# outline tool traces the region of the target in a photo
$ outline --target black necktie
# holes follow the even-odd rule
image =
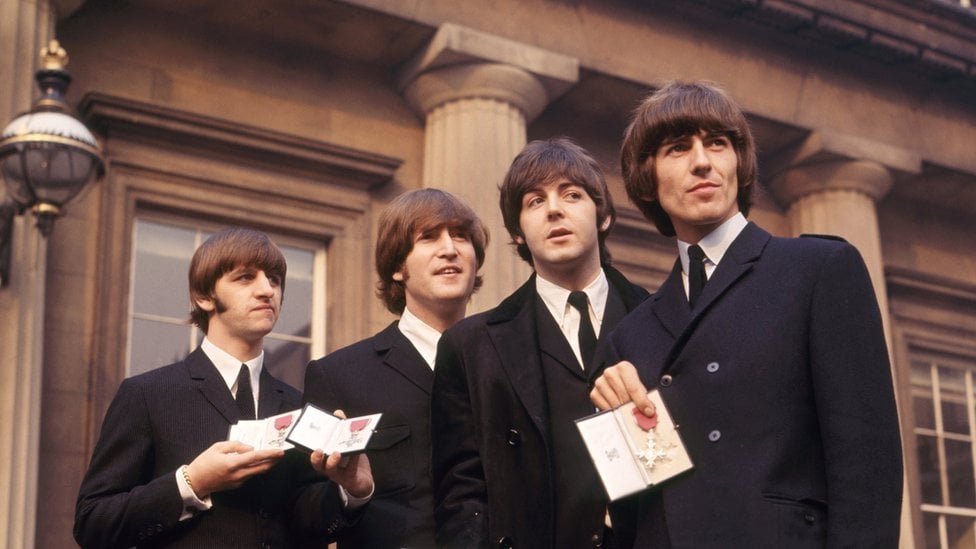
[[[245,364],[242,364],[237,383],[237,388],[236,401],[239,412],[240,419],[245,420],[251,420],[255,419],[254,400],[249,369]]]
[[[697,245],[693,245],[688,248],[689,264],[689,303],[692,308],[700,295],[707,280],[704,263],[705,255],[702,249]]]
[[[587,293],[580,291],[575,291],[570,293],[568,300],[569,304],[578,310],[580,314],[580,319],[578,335],[579,347],[584,369],[588,368],[592,360],[596,345],[597,340],[593,326],[590,317]]]

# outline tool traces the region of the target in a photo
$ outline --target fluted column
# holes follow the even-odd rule
[[[34,218],[29,214],[15,218],[11,248],[11,280],[7,287],[0,289],[0,382],[0,514],[0,546],[12,548],[34,548],[37,501],[37,489],[43,360],[43,338],[45,301],[46,241],[34,227]],[[17,114],[30,108],[36,87],[33,76],[39,61],[39,52],[53,35],[54,24],[53,7],[47,0],[0,0],[0,74],[5,75],[0,84],[0,127],[5,126]],[[0,201],[5,198],[5,190],[0,190]]]
[[[401,74],[401,89],[406,99],[426,122],[423,185],[444,189],[461,197],[472,206],[489,228],[491,239],[482,273],[485,282],[469,308],[469,314],[492,307],[524,281],[532,269],[514,253],[500,213],[498,188],[512,160],[526,143],[526,124],[541,112],[550,101],[576,82],[578,75],[578,62],[574,59],[453,24],[443,24],[425,49],[414,57]]]

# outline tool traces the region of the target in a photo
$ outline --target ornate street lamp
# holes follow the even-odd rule
[[[4,128],[0,137],[0,171],[7,188],[8,200],[0,205],[0,287],[7,284],[9,272],[12,218],[28,209],[36,216],[38,230],[46,237],[50,234],[56,218],[62,214],[62,207],[82,190],[88,182],[101,177],[104,173],[104,162],[97,142],[91,132],[72,114],[65,100],[65,93],[71,79],[65,68],[68,58],[65,51],[55,39],[41,51],[42,68],[34,75],[42,93],[30,111],[18,116]]]

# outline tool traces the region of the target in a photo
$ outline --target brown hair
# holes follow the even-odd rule
[[[500,205],[505,226],[520,257],[531,265],[533,260],[527,243],[516,241],[516,237],[523,237],[519,222],[524,195],[535,188],[563,178],[583,188],[596,205],[597,213],[597,228],[602,227],[606,220],[611,219],[607,229],[599,232],[598,237],[601,265],[609,266],[612,260],[609,250],[605,243],[615,220],[615,208],[600,165],[588,152],[569,138],[559,137],[546,140],[535,140],[526,145],[513,161],[500,188]]]
[[[283,296],[287,268],[286,261],[280,249],[263,232],[241,227],[230,227],[219,231],[210,236],[195,252],[191,260],[188,275],[191,310],[189,321],[199,327],[206,335],[209,325],[209,313],[197,305],[196,300],[200,298],[213,298],[216,281],[226,273],[242,266],[255,267],[264,271],[269,278],[275,276],[280,279]]]
[[[738,205],[743,215],[748,215],[751,204],[751,194],[757,180],[757,164],[755,143],[748,124],[740,108],[724,89],[709,81],[683,82],[671,81],[645,98],[635,111],[632,121],[626,130],[621,150],[621,168],[628,196],[648,220],[652,221],[664,236],[675,236],[675,231],[669,215],[663,209],[657,199],[657,179],[655,165],[655,157],[658,149],[664,141],[696,134],[703,130],[723,135],[729,138],[737,155]]]
[[[379,276],[376,293],[383,301],[388,310],[397,315],[402,314],[406,305],[405,282],[393,280],[393,275],[401,270],[406,259],[412,250],[416,236],[419,232],[446,228],[463,230],[470,239],[474,248],[479,270],[483,263],[489,238],[487,229],[472,209],[455,196],[443,190],[432,188],[426,188],[406,192],[395,198],[382,213],[378,221],[378,232],[375,256],[376,271]],[[474,289],[481,288],[483,281],[481,275],[476,275]]]

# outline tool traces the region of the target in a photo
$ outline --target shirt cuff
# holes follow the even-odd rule
[[[197,513],[208,510],[213,506],[211,498],[208,496],[202,500],[198,498],[193,490],[187,482],[184,473],[185,465],[177,469],[175,474],[178,487],[183,503],[183,510],[178,521],[183,521],[193,517]]]
[[[370,492],[370,493],[363,497],[358,497],[349,493],[343,486],[339,485],[339,490],[344,508],[350,511],[358,509],[365,505],[372,497],[375,491],[375,482]]]

